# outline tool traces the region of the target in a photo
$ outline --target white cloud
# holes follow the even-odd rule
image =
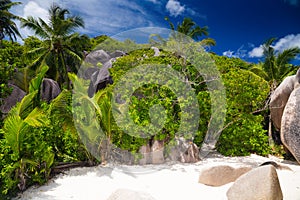
[[[290,34],[278,40],[273,46],[274,50],[280,52],[284,51],[284,50],[289,48],[298,47],[300,48],[300,34]],[[252,58],[257,57],[262,57],[263,55],[263,46],[261,45],[258,47],[253,48],[248,54],[250,58],[251,56]]]
[[[223,52],[223,56],[238,58],[245,58],[247,55],[247,51],[244,47],[244,45],[243,45],[240,47],[235,51],[228,50],[228,51]]]
[[[81,0],[59,0],[63,2],[63,6],[70,9],[72,13],[74,11],[84,18],[85,22],[85,28],[83,31],[88,34],[103,34],[103,33],[111,35],[117,34],[121,31],[127,30],[133,28],[148,26],[153,26],[151,19],[146,10],[141,6],[136,3],[129,0],[116,0],[112,1],[102,0],[91,0],[87,3]]]
[[[166,8],[170,14],[172,16],[177,17],[177,16],[182,14],[185,10],[185,6],[184,5],[182,6],[179,1],[175,0],[168,0],[167,5],[166,3]]]
[[[25,5],[23,11],[23,17],[25,17],[25,18],[29,16],[31,16],[37,18],[41,18],[46,21],[48,16],[48,11],[46,9],[42,7],[37,3],[33,1],[30,1],[26,4]]]
[[[26,17],[28,16],[39,17],[47,21],[47,16],[49,7],[53,2],[56,3],[62,7],[70,10],[71,14],[77,14],[84,18],[85,24],[85,28],[78,30],[83,33],[94,35],[106,34],[111,35],[115,35],[121,31],[128,30],[133,28],[153,26],[155,25],[152,22],[152,18],[147,11],[137,2],[133,2],[130,0],[116,0],[112,1],[102,0],[90,0],[86,1],[78,0],[54,0],[50,1],[40,0],[23,0],[21,5],[15,7],[12,11],[15,14],[19,16]],[[25,28],[20,28],[19,30],[24,38],[25,38],[33,33]],[[156,2],[160,3],[159,0],[147,0],[152,2]]]
[[[257,57],[258,58],[263,56],[263,46],[261,45],[258,47],[253,48],[249,53],[248,52],[249,57],[253,58]]]
[[[145,1],[151,2],[155,4],[159,4],[160,3],[159,0],[147,0]]]
[[[295,34],[291,34],[286,36],[285,37],[278,40],[274,46],[274,49],[281,52],[286,49],[295,47],[299,47],[300,49],[300,34],[294,35]]]
[[[223,56],[226,56],[230,58],[234,56],[234,51],[229,50],[224,52],[223,51]]]
[[[21,5],[19,5],[15,7],[13,7],[12,12],[18,16],[25,18],[29,17],[27,16],[32,16],[36,18],[40,17],[41,18],[46,21],[47,19],[48,12],[47,9],[50,5],[50,3],[46,1],[38,0],[32,1],[28,1],[24,0]],[[31,35],[33,35],[33,32],[30,30],[26,28],[19,28],[19,31],[23,38],[25,38]],[[20,22],[18,21],[16,21],[17,26],[20,27],[21,27]],[[16,40],[21,43],[24,42],[19,38]]]

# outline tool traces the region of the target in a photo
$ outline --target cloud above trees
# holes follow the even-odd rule
[[[281,52],[289,48],[298,47],[300,48],[300,34],[291,34],[279,39],[273,46],[275,50]],[[249,57],[253,58],[255,57],[260,58],[258,57],[263,57],[263,46],[261,43],[261,45],[252,49],[249,53]]]

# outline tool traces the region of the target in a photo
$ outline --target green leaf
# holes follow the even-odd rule
[[[44,77],[49,68],[49,67],[45,65],[46,66],[43,66],[37,74],[37,76],[31,80],[29,87],[29,93],[31,93],[35,91],[39,91]]]

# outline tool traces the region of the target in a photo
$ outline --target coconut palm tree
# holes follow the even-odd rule
[[[55,4],[53,4],[48,11],[49,13],[49,22],[47,23],[41,18],[36,19],[32,17],[22,20],[22,27],[26,27],[34,31],[35,35],[42,39],[42,43],[39,47],[27,52],[28,56],[33,58],[32,68],[36,69],[46,63],[50,67],[47,75],[57,81],[61,85],[66,84],[69,88],[68,70],[73,69],[75,64],[79,64],[84,55],[82,49],[77,48],[83,44],[88,42],[89,38],[85,36],[79,34],[75,32],[76,28],[84,27],[84,23],[83,19],[79,16],[69,16],[70,12],[66,9],[64,9]]]
[[[21,36],[15,23],[13,20],[19,19],[20,20],[21,18],[9,12],[9,9],[14,6],[22,3],[20,2],[12,2],[9,0],[0,0],[0,43],[1,45],[1,41],[5,38],[3,37],[8,36],[11,41],[16,40],[16,36],[22,37]]]
[[[280,52],[274,48],[273,44],[276,40],[276,38],[270,38],[262,45],[264,58],[264,62],[254,65],[250,70],[256,74],[260,76],[270,83],[270,90],[269,97],[266,102],[266,109],[270,99],[271,94],[274,92],[278,85],[282,82],[284,78],[295,73],[298,68],[289,63],[296,58],[296,56],[300,54],[300,48],[296,47],[285,49],[284,51]],[[269,123],[269,128],[268,132],[270,145],[274,144],[272,137],[272,132],[271,117],[268,117]]]
[[[168,21],[170,26],[171,30],[176,31],[192,38],[192,39],[199,40],[199,37],[204,36],[202,35],[207,36],[209,35],[207,26],[201,27],[196,24],[191,18],[184,18],[182,22],[175,27],[175,25],[170,21],[168,17],[165,17],[165,20]],[[216,44],[215,40],[211,38],[206,38],[199,41],[205,46],[215,46]]]
[[[300,52],[300,48],[296,47],[285,49],[284,51],[280,52],[275,49],[272,45],[276,40],[276,38],[270,38],[263,44],[262,49],[263,47],[264,62],[260,64],[254,66],[251,70],[252,71],[259,75],[266,80],[270,82],[271,92],[273,92],[279,84],[285,77],[295,73],[297,70],[297,68],[291,64],[291,61],[295,59],[298,54],[299,56]]]

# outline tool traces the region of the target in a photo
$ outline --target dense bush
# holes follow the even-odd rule
[[[267,111],[263,110],[269,91],[268,83],[261,78],[249,71],[241,69],[234,69],[223,75],[222,76],[227,93],[227,114],[225,128],[219,140],[218,150],[225,155],[230,155],[234,156],[239,155],[247,155],[251,153],[256,153],[262,155],[266,155],[270,153],[270,149],[268,143],[268,137],[263,127],[264,119],[263,114]]]
[[[37,92],[30,93],[18,104],[13,108],[5,119],[3,129],[0,129],[0,144],[0,189],[2,198],[14,195],[17,191],[22,190],[33,184],[43,184],[49,179],[52,167],[61,162],[67,162],[86,161],[92,159],[81,142],[73,123],[72,119],[71,104],[71,91],[63,91],[60,95],[49,104],[42,101],[40,107],[34,107],[33,104]]]
[[[222,73],[222,79],[226,89],[227,109],[226,119],[220,139],[217,145],[218,151],[225,155],[247,155],[251,153],[255,153],[263,155],[270,153],[268,145],[268,138],[266,132],[263,128],[264,119],[263,117],[264,111],[259,111],[265,107],[265,101],[269,90],[268,83],[248,70],[246,70],[250,65],[239,59],[213,55],[217,67]],[[205,136],[211,115],[211,105],[210,94],[207,90],[202,78],[190,64],[184,64],[184,59],[176,57],[173,53],[163,51],[159,57],[153,57],[153,50],[147,49],[142,49],[131,52],[128,56],[118,59],[111,71],[115,83],[129,70],[137,66],[144,64],[161,64],[168,65],[188,77],[191,84],[198,96],[198,101],[200,109],[200,115],[199,128],[193,141],[200,147]],[[176,95],[166,88],[150,84],[142,87],[135,91],[131,98],[130,113],[131,118],[137,125],[144,126],[150,124],[149,112],[149,108],[155,104],[161,104],[166,110],[167,118],[163,129],[154,136],[157,139],[168,141],[172,138],[177,131],[180,124],[180,106],[176,100]],[[145,139],[140,140],[125,133],[114,124],[115,129],[112,130],[113,142],[122,148],[130,150],[135,150],[149,140]],[[110,92],[114,86],[105,89]]]
[[[87,96],[82,97],[92,104],[94,108],[89,107],[83,112],[89,112],[89,109],[98,109],[94,119],[81,118],[86,125],[82,131],[74,125],[74,105],[72,105],[72,96],[77,93],[65,90],[49,104],[44,102],[35,103],[35,91],[29,88],[30,93],[26,96],[25,100],[16,106],[4,121],[4,125],[0,130],[0,182],[1,198],[4,198],[35,183],[42,184],[49,178],[52,169],[57,163],[65,162],[88,161],[95,164],[95,159],[91,156],[92,152],[87,152],[86,148],[90,149],[90,145],[94,145],[97,152],[101,138],[97,138],[92,135],[87,138],[80,137],[77,133],[81,131],[95,132],[100,125],[107,138],[120,148],[136,153],[142,145],[149,143],[154,139],[163,140],[167,143],[172,140],[181,126],[182,106],[191,103],[187,100],[179,100],[172,89],[158,84],[152,83],[142,85],[133,92],[130,98],[129,111],[129,116],[136,126],[119,127],[114,118],[111,103],[112,94],[115,86],[127,72],[139,66],[154,68],[158,66],[167,69],[171,68],[181,74],[184,79],[178,81],[190,84],[197,98],[200,112],[199,126],[193,141],[200,147],[207,132],[211,117],[211,108],[212,100],[211,94],[204,79],[197,69],[176,52],[160,50],[160,56],[154,57],[154,51],[145,45],[134,45],[131,40],[123,44],[124,50],[135,49],[127,55],[117,59],[110,71],[115,83],[98,92],[92,99]],[[266,155],[270,152],[266,130],[263,129],[265,100],[269,91],[268,83],[248,70],[251,65],[237,58],[229,58],[215,55],[211,55],[215,65],[221,74],[222,81],[226,90],[226,120],[217,144],[217,149],[221,154],[233,156],[254,153]],[[154,134],[150,131],[141,133],[142,128],[136,127],[146,127],[154,121],[152,117],[157,118],[166,116],[162,129]],[[1,74],[1,79],[7,82],[14,66],[22,66],[22,60],[11,61],[6,59],[3,63],[11,70],[6,74]],[[25,48],[30,49],[39,45],[39,39],[31,38],[25,41]],[[115,41],[111,40],[101,44],[110,48],[113,43],[111,52],[121,44]],[[95,45],[105,41],[106,37],[100,37],[91,42]],[[190,137],[191,127],[187,125],[186,136]],[[76,75],[72,74],[70,78],[74,85]],[[151,109],[155,105],[159,108],[154,113]],[[144,134],[142,138],[136,137],[135,133]],[[83,87],[87,90],[88,84],[85,80]],[[136,73],[137,78],[145,75]],[[196,117],[191,114],[189,119]],[[93,126],[89,126],[89,119]],[[172,80],[174,85],[179,84]],[[5,72],[5,67],[0,69]],[[126,132],[126,128],[132,132]]]
[[[2,103],[2,98],[4,98],[11,93],[11,88],[8,87],[8,81],[12,79],[13,76],[15,71],[19,68],[24,67],[25,64],[21,55],[23,54],[23,48],[20,44],[7,41],[3,40],[1,45],[0,52],[0,107]],[[0,110],[0,112],[0,119],[3,119],[2,118],[2,114]],[[0,125],[0,129],[2,126],[2,120],[1,120]]]

